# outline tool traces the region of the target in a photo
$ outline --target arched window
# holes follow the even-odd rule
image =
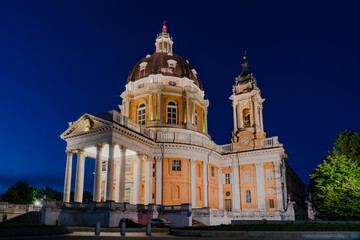
[[[250,190],[246,190],[246,203],[251,203],[251,191]]]
[[[244,128],[249,127],[250,127],[250,112],[248,108],[244,108],[246,109],[243,109],[242,113],[243,119],[243,123],[244,127],[243,125]]]
[[[171,101],[169,103],[168,101],[167,108],[167,123],[173,124],[177,124],[177,104],[175,102]]]
[[[196,108],[195,110],[194,123],[196,125],[198,125],[198,114]]]
[[[138,113],[137,121],[138,119],[138,124],[143,124],[141,125],[145,124],[146,110],[145,104],[143,103],[141,103],[138,107],[137,113]]]

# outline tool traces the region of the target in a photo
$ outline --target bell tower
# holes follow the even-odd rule
[[[234,127],[232,134],[233,149],[240,150],[249,150],[259,148],[261,148],[261,139],[264,139],[266,135],[264,131],[263,122],[263,117],[262,112],[264,99],[261,96],[261,92],[253,75],[249,70],[249,65],[246,54],[246,50],[244,50],[244,55],[242,65],[242,72],[236,79],[235,84],[233,87],[233,93],[229,99],[232,100],[233,111]]]

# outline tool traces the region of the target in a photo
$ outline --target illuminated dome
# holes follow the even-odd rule
[[[172,76],[181,78],[185,77],[194,81],[194,85],[195,84],[203,91],[202,84],[197,73],[184,58],[176,54],[163,52],[158,52],[142,59],[134,66],[130,73],[128,77],[127,84],[131,81],[136,81],[143,78],[153,74],[161,74],[165,76]]]
[[[202,84],[196,71],[190,66],[189,62],[180,56],[172,52],[172,48],[173,44],[172,38],[167,31],[166,25],[163,25],[162,32],[157,36],[155,44],[156,48],[156,52],[152,55],[148,55],[144,58],[139,61],[133,68],[128,76],[127,83],[136,81],[143,78],[147,77],[150,75],[161,74],[165,76],[172,76],[182,78],[187,78],[191,80],[202,90],[203,90]]]

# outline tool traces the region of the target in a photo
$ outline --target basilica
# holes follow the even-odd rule
[[[305,198],[304,184],[286,162],[288,156],[277,136],[267,137],[264,128],[262,111],[264,100],[255,78],[250,71],[246,54],[243,58],[242,71],[235,81],[230,98],[233,109],[233,129],[231,141],[225,145],[217,145],[208,134],[208,113],[209,101],[204,98],[205,94],[198,72],[182,57],[173,52],[174,41],[167,30],[167,26],[163,24],[162,31],[155,40],[155,54],[147,55],[136,64],[130,72],[124,90],[121,94],[122,103],[117,110],[112,110],[98,115],[84,114],[78,120],[69,123],[69,127],[60,137],[67,142],[67,157],[65,175],[63,205],[61,212],[70,211],[75,203],[83,207],[84,166],[87,158],[95,158],[95,166],[92,211],[102,204],[127,204],[131,206],[159,206],[158,210],[166,217],[166,209],[185,210],[190,213],[188,217],[208,225],[228,223],[232,220],[264,219],[275,220],[294,220],[296,214],[304,208]],[[70,202],[73,156],[76,155],[76,172],[74,188],[74,203]],[[108,226],[115,225],[117,220],[109,220]],[[177,222],[173,215],[169,215],[170,221]],[[192,225],[188,223],[179,225]]]

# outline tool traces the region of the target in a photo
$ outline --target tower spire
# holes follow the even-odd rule
[[[244,48],[243,53],[244,53],[242,65],[242,70],[241,74],[237,77],[236,78],[236,84],[241,84],[241,85],[254,80],[254,78],[252,74],[249,70],[249,64],[247,60],[247,50],[245,49]]]

